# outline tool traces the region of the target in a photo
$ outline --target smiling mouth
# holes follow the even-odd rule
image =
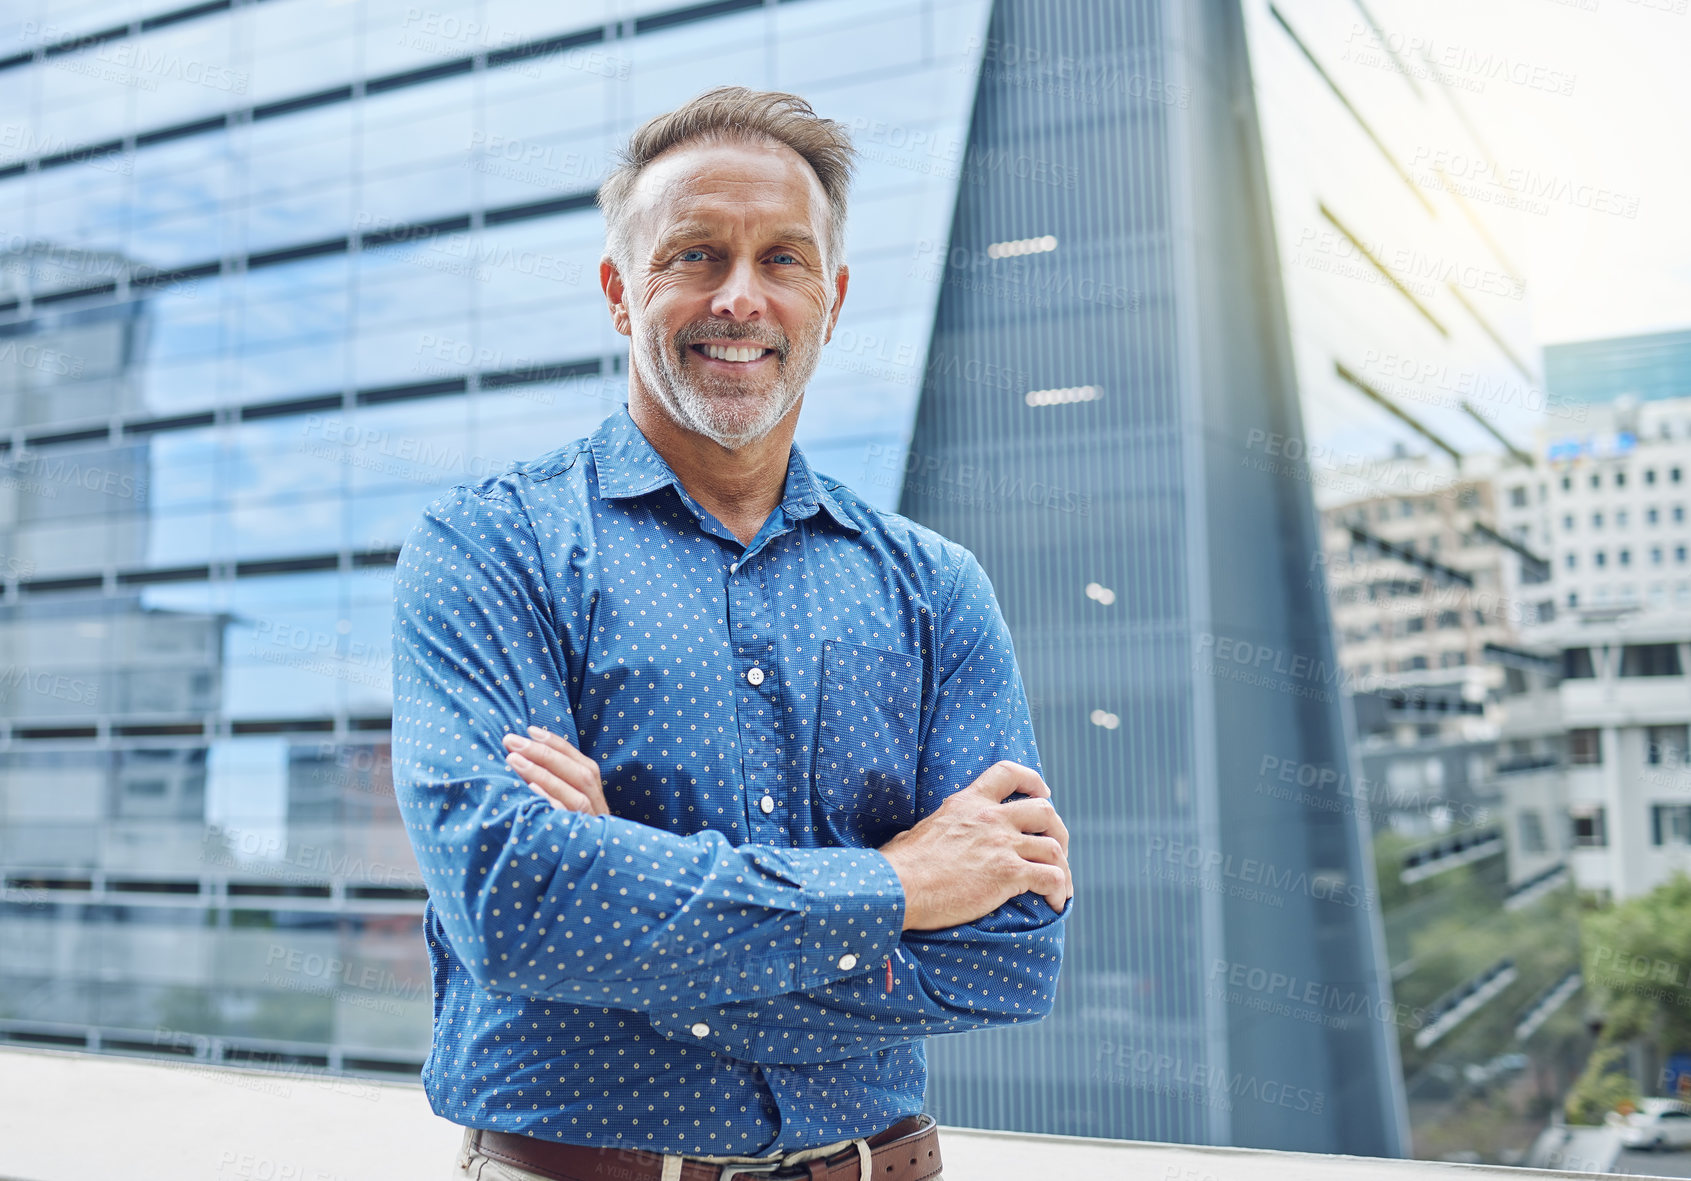
[[[693,344],[688,347],[697,354],[709,359],[734,364],[749,364],[754,363],[774,354],[774,349],[756,345],[732,345],[707,342]]]

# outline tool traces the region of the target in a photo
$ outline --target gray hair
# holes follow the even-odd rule
[[[686,142],[719,143],[737,140],[759,140],[786,145],[803,158],[818,178],[830,208],[826,269],[831,276],[843,262],[847,199],[857,156],[845,123],[819,117],[805,99],[791,93],[753,90],[739,86],[723,86],[706,91],[675,110],[652,118],[635,130],[617,157],[617,163],[598,190],[597,201],[606,223],[606,255],[621,269],[626,269],[628,248],[626,219],[629,202],[641,173],[656,157]]]

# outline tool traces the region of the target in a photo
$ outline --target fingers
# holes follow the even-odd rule
[[[1039,775],[1030,768],[1009,760],[1001,760],[990,767],[970,784],[970,788],[988,795],[994,800],[1002,802],[1017,792],[1036,798],[1050,798],[1050,789]]]
[[[537,727],[530,727],[531,740],[515,734],[504,735],[503,743],[508,751],[506,762],[530,786],[557,804],[570,810],[594,814],[610,814],[605,801],[597,764],[558,736]]]
[[[507,756],[507,763],[522,777],[529,788],[556,807],[585,814],[595,814],[593,803],[587,796],[549,771],[520,755],[513,753]]]
[[[1027,889],[1041,894],[1056,912],[1061,913],[1074,892],[1072,875],[1068,862],[1069,832],[1051,801],[1051,789],[1035,771],[1020,764],[1006,760],[996,763],[971,784],[972,788],[1003,804],[1002,817],[1021,831],[1015,845],[1026,866]],[[1026,798],[1008,800],[1018,793]]]
[[[1029,875],[1031,879],[1030,889],[1043,895],[1054,910],[1061,912],[1066,902],[1073,894],[1073,883],[1065,848],[1053,837],[1023,833],[1017,840],[1016,849],[1025,862],[1030,863]],[[1053,876],[1047,867],[1056,868],[1061,872]]]
[[[1004,806],[1005,811],[1020,830],[1025,833],[1041,833],[1054,838],[1059,842],[1066,857],[1069,845],[1069,832],[1049,799],[1030,799],[1010,802]]]
[[[1072,885],[1066,867],[1029,863],[1029,883],[1026,890],[1041,895],[1055,912],[1061,913],[1072,894]]]
[[[1066,856],[1058,843],[1050,837],[1031,834],[1022,834],[1015,843],[1016,852],[1026,861],[1063,867],[1066,865]]]
[[[548,752],[561,756],[564,763],[577,766],[597,777],[599,769],[598,764],[561,736],[539,726],[529,725],[527,729],[528,737],[537,742],[542,743]]]

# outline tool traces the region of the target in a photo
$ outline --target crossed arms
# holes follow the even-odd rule
[[[919,797],[938,805],[882,849],[734,846],[712,829],[685,836],[607,814],[593,762],[581,753],[558,655],[565,647],[544,588],[521,576],[543,568],[527,514],[505,495],[466,493],[424,517],[401,554],[395,581],[395,786],[435,911],[452,949],[476,983],[488,991],[638,1011],[661,1032],[742,1060],[787,1065],[838,1060],[925,1036],[1037,1019],[1049,1012],[1061,959],[1064,904],[1072,893],[1066,860],[1067,836],[1037,773],[1009,759],[1032,749],[1020,677],[990,694],[1009,713],[964,760],[925,740],[917,774]],[[937,633],[946,638],[929,734],[944,733],[983,708],[982,669],[996,670],[1011,647],[985,575],[965,552]],[[547,732],[529,747],[527,765],[506,759],[505,742],[537,724]]]

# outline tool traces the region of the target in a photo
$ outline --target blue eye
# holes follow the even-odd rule
[[[679,257],[679,261],[703,261],[705,254],[703,250],[696,248],[685,250]]]
[[[796,257],[788,253],[782,252],[772,256],[772,261],[776,261],[787,260],[796,263],[797,261]]]

